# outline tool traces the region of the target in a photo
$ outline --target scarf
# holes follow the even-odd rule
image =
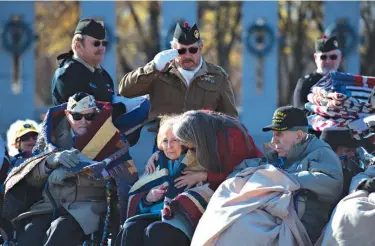
[[[201,56],[200,63],[197,67],[197,68],[192,71],[190,71],[186,70],[181,67],[178,66],[178,70],[180,73],[184,78],[186,82],[186,83],[188,87],[190,83],[194,76],[198,71],[201,67],[203,63],[203,59]]]

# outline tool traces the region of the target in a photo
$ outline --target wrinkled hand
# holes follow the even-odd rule
[[[375,192],[375,178],[370,178],[365,181],[366,182],[361,183],[359,187],[358,186],[358,190],[362,190],[366,191],[370,193]]]
[[[167,187],[163,186],[160,186],[160,187],[150,190],[145,199],[146,199],[146,201],[150,203],[154,203],[159,201],[163,198],[165,193],[166,193]]]
[[[145,167],[145,172],[146,174],[150,174],[154,172],[155,172],[156,168],[155,166],[155,162],[158,161],[159,156],[160,152],[159,154],[160,151],[156,151],[156,152],[152,154],[152,155],[149,159],[147,165]]]
[[[66,150],[50,155],[46,160],[46,164],[48,168],[54,169],[62,165],[68,168],[75,167],[80,161],[79,155],[77,154],[81,153],[76,149],[72,150]]]
[[[192,171],[182,171],[182,175],[183,173],[184,175],[179,177],[174,180],[176,189],[177,188],[181,188],[185,186],[188,186],[184,189],[186,190],[196,185],[201,182],[205,182],[207,179],[207,172],[205,171],[196,172]]]
[[[153,60],[155,65],[155,68],[160,71],[161,71],[164,69],[168,62],[169,62],[174,59],[178,56],[178,51],[175,49],[170,49],[158,53],[154,58]]]
[[[75,174],[72,172],[70,172],[62,168],[60,168],[55,170],[50,174],[49,178],[49,182],[56,185],[63,185],[65,184],[65,180],[72,177],[75,177]]]

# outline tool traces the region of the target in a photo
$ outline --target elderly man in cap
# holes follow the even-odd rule
[[[240,170],[246,167],[253,167],[265,164],[271,164],[278,168],[283,169],[298,181],[300,188],[294,199],[297,201],[297,213],[310,238],[313,243],[317,240],[320,235],[322,230],[329,219],[331,209],[335,205],[339,198],[342,190],[343,180],[343,174],[339,159],[328,144],[318,138],[314,135],[308,133],[308,122],[303,110],[293,106],[284,106],[277,109],[273,116],[272,124],[263,128],[263,131],[272,131],[273,134],[272,141],[264,146],[265,151],[263,159],[249,159],[237,167]]]
[[[48,112],[34,150],[34,156],[28,159],[18,167],[13,169],[5,182],[5,198],[4,213],[6,218],[13,221],[20,228],[17,240],[19,246],[25,245],[32,246],[49,245],[53,246],[64,245],[76,246],[84,241],[84,236],[99,230],[100,226],[100,216],[110,204],[105,203],[111,200],[106,190],[106,180],[115,179],[119,194],[121,211],[126,211],[127,201],[120,198],[127,198],[127,189],[138,179],[137,171],[128,151],[128,143],[113,125],[111,117],[112,113],[111,104],[95,102],[94,97],[85,93],[77,93],[69,98],[68,103],[51,108]],[[23,202],[15,204],[15,199]],[[29,192],[30,188],[34,192]]]
[[[200,33],[196,24],[190,26],[186,21],[183,25],[177,24],[175,30],[173,38],[171,42],[172,49],[166,50],[157,54],[154,59],[143,67],[137,69],[125,75],[122,79],[120,83],[119,91],[122,96],[129,97],[134,97],[147,94],[150,94],[150,107],[149,118],[154,119],[160,115],[181,113],[188,110],[201,109],[208,109],[221,112],[237,118],[237,111],[235,105],[234,94],[228,76],[222,68],[216,65],[207,62],[202,58],[203,41],[201,40]]]
[[[333,127],[331,128],[325,128],[322,132],[320,139],[328,143],[338,156],[341,162],[344,177],[343,190],[341,197],[342,198],[348,194],[351,181],[354,176],[360,172],[364,171],[360,166],[360,160],[357,155],[356,150],[360,146],[360,142],[354,138],[350,129],[344,128]]]
[[[338,42],[336,36],[329,37],[328,39],[324,34],[322,38],[315,41],[315,48],[314,59],[317,67],[316,71],[305,76],[299,79],[295,88],[294,92],[293,101],[293,105],[301,109],[305,109],[305,105],[308,101],[307,96],[310,92],[311,88],[325,75],[333,71],[337,71],[341,61],[342,57]]]

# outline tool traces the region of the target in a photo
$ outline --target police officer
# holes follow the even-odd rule
[[[329,37],[328,39],[324,34],[322,38],[315,41],[315,49],[314,58],[317,68],[315,72],[306,75],[298,80],[296,87],[294,91],[293,101],[293,105],[301,109],[305,109],[304,105],[308,102],[307,97],[312,87],[325,75],[333,71],[337,71],[341,61],[342,57],[341,53],[336,36]]]
[[[149,118],[154,119],[160,115],[166,114],[181,113],[188,110],[201,109],[209,109],[237,117],[237,111],[235,105],[234,94],[228,76],[222,68],[216,65],[206,62],[202,56],[203,41],[201,40],[198,28],[195,24],[191,26],[186,21],[182,26],[179,22],[176,26],[173,38],[171,42],[172,49],[166,50],[157,54],[151,62],[125,75],[122,79],[119,86],[119,91],[122,96],[129,97],[133,97],[150,94],[150,107]]]

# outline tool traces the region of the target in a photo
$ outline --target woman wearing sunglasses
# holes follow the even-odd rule
[[[9,155],[12,156],[11,161],[12,166],[15,166],[20,163],[26,158],[30,157],[32,153],[33,147],[35,146],[38,133],[38,125],[35,121],[27,119],[28,120],[18,120],[12,124],[7,132],[7,139],[8,145]]]
[[[314,58],[317,68],[315,72],[309,74],[298,80],[295,90],[294,89],[293,105],[301,109],[305,110],[305,105],[308,101],[306,96],[309,94],[311,89],[322,77],[330,72],[337,71],[341,61],[342,57],[341,53],[336,36],[329,37],[328,39],[324,34],[322,38],[315,41],[315,49]]]

